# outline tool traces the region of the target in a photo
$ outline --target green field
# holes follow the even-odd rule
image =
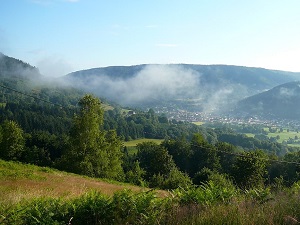
[[[193,124],[198,125],[203,125],[204,123],[205,122],[198,121],[196,122],[192,122]]]
[[[288,133],[287,129],[284,129],[281,133],[278,128],[278,131],[274,133],[269,132],[268,129],[269,128],[264,128],[268,133],[267,137],[268,136],[269,138],[274,137],[280,136],[278,137],[280,138],[276,141],[279,143],[283,143],[281,142],[288,141],[291,137],[291,139],[295,139],[296,135],[300,140],[300,133],[299,133],[295,131],[289,131]],[[245,134],[249,137],[254,137],[255,135],[251,133],[247,133]],[[290,146],[299,147],[300,145],[300,144],[287,144]]]
[[[102,107],[104,111],[112,110],[115,108],[110,105],[106,104],[102,104]]]
[[[254,137],[256,135],[251,133],[250,133],[246,133],[244,134],[248,137]]]
[[[129,154],[129,155],[136,154],[137,152],[136,144],[137,146],[137,144],[149,141],[156,142],[154,143],[159,144],[164,140],[162,139],[149,139],[145,138],[143,139],[139,139],[131,141],[124,142],[124,146],[126,147]]]
[[[281,143],[281,142],[286,141],[290,138],[294,139],[296,135],[297,136],[300,137],[300,134],[294,131],[287,132],[287,130],[282,131],[284,132],[268,133],[268,137],[275,137],[279,135],[280,139],[277,141]]]
[[[137,144],[150,141],[154,142],[158,144],[159,144],[165,139],[149,139],[145,138],[143,139],[139,139],[131,141],[124,142],[124,146],[129,147],[135,147]]]

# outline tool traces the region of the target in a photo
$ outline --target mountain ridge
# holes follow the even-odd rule
[[[264,68],[217,64],[208,65],[192,64],[144,64],[129,66],[113,66],[93,68],[85,70],[81,70],[73,72],[61,78],[65,82],[71,86],[67,86],[63,83],[62,87],[74,87],[81,90],[80,94],[87,91],[101,97],[125,106],[142,108],[156,108],[159,112],[163,107],[170,111],[175,110],[182,110],[192,112],[218,112],[223,113],[231,110],[236,106],[244,112],[255,114],[276,115],[268,110],[257,111],[259,104],[244,99],[255,99],[260,97],[250,97],[264,92],[280,85],[284,85],[300,80],[300,73],[277,70],[269,70]],[[36,85],[30,85],[32,78],[39,78],[42,76],[37,68],[26,63],[21,60],[10,57],[0,53],[0,77],[4,77],[0,83],[2,83],[23,92],[36,92]],[[289,112],[281,112],[283,108],[291,108],[291,111],[298,112],[298,109],[286,105],[288,101],[268,95],[269,100],[264,100],[263,105],[268,106],[268,101],[273,103],[268,107],[274,109],[275,105],[278,108],[280,117],[288,116],[290,118],[297,118],[299,114],[293,115]],[[55,104],[65,100],[56,101],[61,98],[55,97]],[[54,85],[49,85],[44,86],[49,88]],[[284,88],[288,91],[287,86],[279,87]],[[54,84],[58,87],[59,81]],[[296,105],[297,99],[292,104]],[[7,90],[2,92],[6,94]],[[1,101],[5,102],[5,98]]]
[[[17,77],[30,78],[34,79],[42,77],[41,76],[39,69],[19,59],[14,58],[6,55],[0,52],[0,76],[3,77],[11,77],[9,76]]]
[[[276,70],[270,70],[262,68],[218,64],[212,65],[188,64],[141,64],[132,66],[112,66],[95,68],[73,72],[64,77],[68,82],[78,88],[92,92],[123,105],[148,108],[167,100],[190,99],[201,99],[197,103],[198,107],[193,107],[195,111],[200,111],[205,108],[211,111],[216,109],[219,103],[223,109],[229,103],[230,107],[239,100],[272,88],[280,84],[296,80],[300,80],[300,73]]]
[[[295,81],[279,85],[269,90],[249,97],[239,102],[236,110],[254,115],[262,116],[271,118],[275,118],[299,120],[300,118],[300,81]]]

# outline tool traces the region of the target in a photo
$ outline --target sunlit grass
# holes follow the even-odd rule
[[[7,162],[0,159],[0,204],[14,204],[23,199],[29,199],[39,197],[53,197],[70,198],[78,196],[92,190],[97,190],[106,195],[112,195],[117,191],[125,189],[130,189],[136,191],[141,191],[142,188],[124,183],[113,181],[109,181],[101,179],[92,178],[64,172],[48,168],[14,162]]]
[[[268,128],[265,128],[263,129],[269,133],[267,135],[269,138],[274,137],[276,138],[279,137],[279,139],[277,139],[278,144],[279,143],[283,143],[281,142],[288,141],[290,139],[296,140],[295,139],[296,135],[299,139],[300,141],[300,133],[299,133],[295,131],[289,131],[288,133],[287,129],[284,129],[281,133],[278,128],[278,131],[274,133],[269,132],[269,130]],[[244,134],[248,136],[246,137],[253,137],[256,135],[251,133],[246,133]],[[300,144],[287,144],[290,146],[296,147],[300,147]]]
[[[205,122],[198,121],[196,122],[192,122],[193,124],[198,125],[199,125],[199,126],[204,124]]]
[[[155,144],[159,144],[165,139],[149,139],[145,138],[143,139],[139,139],[130,141],[124,142],[124,146],[129,147],[133,147],[140,143],[151,141],[157,143]]]
[[[250,133],[246,133],[244,134],[248,137],[254,137],[256,135],[251,133]]]

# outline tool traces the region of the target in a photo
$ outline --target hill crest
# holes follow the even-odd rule
[[[299,120],[300,116],[300,104],[299,106],[300,98],[300,81],[296,81],[292,82],[289,82],[275,87],[269,90],[247,98],[239,102],[236,110],[242,112],[254,115],[262,116],[270,118],[275,118]]]

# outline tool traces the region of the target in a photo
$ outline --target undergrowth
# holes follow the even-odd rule
[[[87,189],[85,194],[65,197],[49,196],[37,197],[40,190],[36,190],[35,195],[23,197],[12,199],[7,197],[8,193],[16,196],[17,192],[24,192],[24,189],[8,190],[11,186],[0,185],[0,224],[8,225],[13,224],[19,225],[36,224],[62,224],[66,225],[121,224],[184,224],[242,224],[300,224],[300,180],[289,188],[281,187],[274,190],[274,187],[243,190],[239,189],[228,180],[218,177],[200,185],[186,189],[180,188],[159,196],[157,191],[153,190],[147,191],[122,190],[109,195],[94,190],[90,191]],[[53,174],[59,172],[46,168],[39,168],[29,165],[25,166],[17,163],[3,163],[0,159],[0,180],[4,182],[10,182],[16,178],[18,182],[23,179],[38,181],[46,175],[37,171]]]
[[[70,199],[56,198],[34,198],[30,200],[23,200],[16,204],[9,207],[1,207],[0,212],[1,216],[0,223],[5,224],[69,224],[73,225],[92,224],[203,224],[293,224],[297,224],[300,217],[300,205],[299,184],[283,192],[271,193],[269,189],[255,189],[244,191],[233,189],[227,187],[223,188],[211,182],[207,182],[199,187],[186,190],[180,189],[170,192],[169,196],[163,198],[156,196],[155,191],[146,191],[138,193],[129,190],[125,190],[117,192],[112,196],[108,196],[96,191],[89,192],[79,197]]]

